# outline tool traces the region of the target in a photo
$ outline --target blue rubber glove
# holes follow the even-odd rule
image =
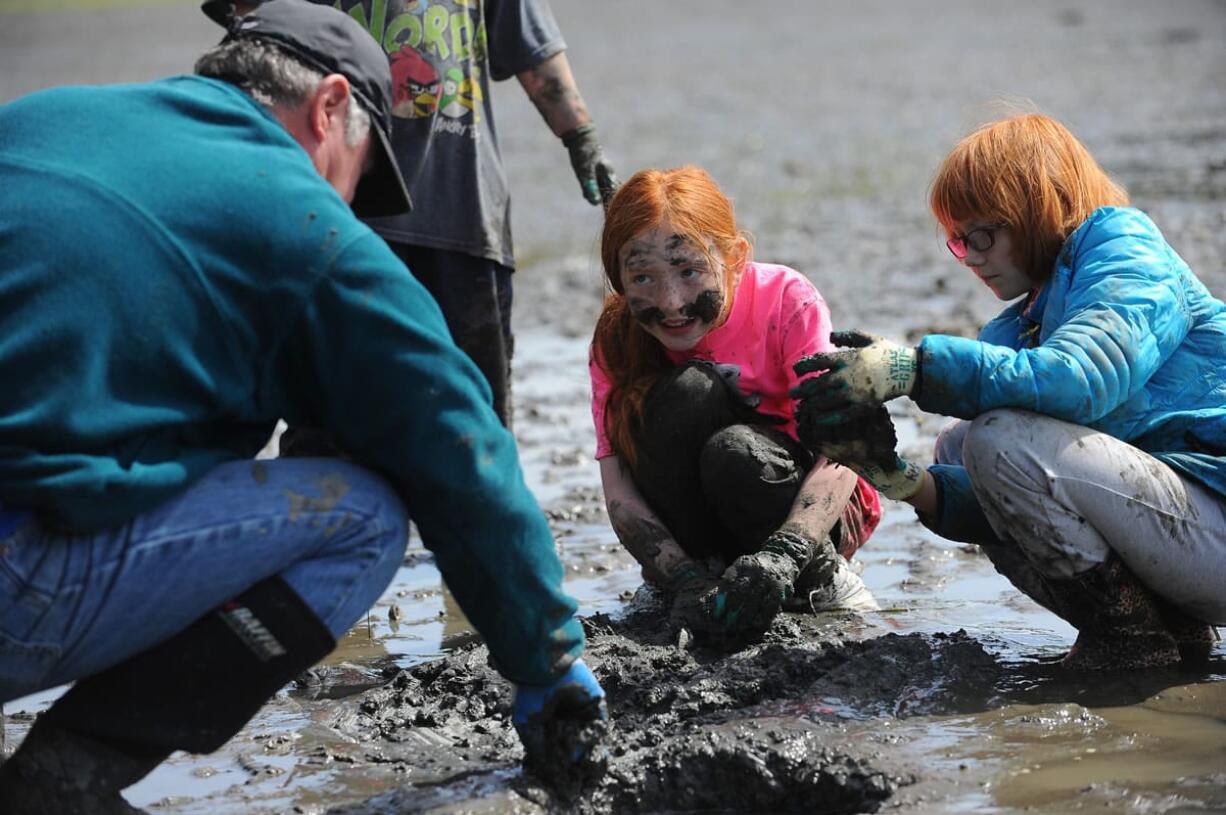
[[[512,722],[525,749],[525,766],[543,776],[556,778],[591,760],[604,729],[591,727],[592,723],[608,721],[608,713],[605,692],[582,659],[576,659],[564,674],[548,686],[518,685],[515,689],[512,714]]]

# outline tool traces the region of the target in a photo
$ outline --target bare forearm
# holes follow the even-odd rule
[[[630,475],[622,466],[618,457],[613,456],[600,460],[602,483],[611,525],[620,542],[642,567],[644,578],[654,582],[666,582],[677,573],[678,568],[692,561],[638,491]]]
[[[577,128],[591,123],[591,118],[581,96],[564,51],[560,52],[533,67],[517,74],[517,78],[553,133],[559,137]]]
[[[611,501],[608,506],[610,521],[620,542],[642,567],[643,577],[653,582],[665,582],[676,573],[678,567],[691,561],[664,526],[651,514],[644,514],[617,501]]]
[[[855,488],[857,477],[852,470],[822,458],[817,465],[812,468],[802,484],[784,525],[802,532],[812,539],[821,541],[828,534],[840,517]]]
[[[934,477],[925,469],[921,477],[921,484],[919,490],[912,496],[905,500],[915,508],[917,512],[926,517],[934,517],[937,510],[937,490]]]

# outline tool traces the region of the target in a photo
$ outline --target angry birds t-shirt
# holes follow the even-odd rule
[[[566,49],[547,0],[336,0],[330,4],[350,14],[380,42],[388,55],[393,87],[393,148],[413,202],[412,213],[370,220],[369,224],[388,240],[480,256],[514,267],[509,210],[509,190],[501,163],[489,90],[489,81],[507,79]]]

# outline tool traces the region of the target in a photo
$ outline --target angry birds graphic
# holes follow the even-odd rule
[[[451,68],[444,75],[442,86],[442,95],[439,105],[439,112],[451,118],[459,118],[470,112],[474,114],[474,121],[481,121],[478,105],[485,99],[479,82],[476,77],[465,77],[458,68]]]
[[[393,115],[402,118],[412,119],[432,116],[438,108],[442,89],[439,76],[433,65],[411,46],[405,45],[392,56],[390,66],[393,88]]]

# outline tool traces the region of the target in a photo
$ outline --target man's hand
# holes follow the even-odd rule
[[[885,405],[851,407],[823,412],[807,399],[802,401],[796,412],[799,439],[810,449],[855,471],[882,494],[896,500],[905,500],[913,496],[922,487],[923,471],[919,466],[900,457],[896,452],[897,440],[894,426]]]
[[[526,768],[546,779],[558,779],[580,771],[596,760],[597,745],[604,733],[604,726],[596,724],[607,721],[608,715],[605,692],[582,659],[576,659],[565,673],[548,686],[519,685],[515,688],[512,721],[524,747]]]
[[[597,137],[595,125],[587,124],[569,131],[561,137],[563,144],[568,150],[572,167],[586,200],[593,205],[602,204],[606,205],[619,185],[612,167],[605,159]]]
[[[810,402],[814,408],[825,409],[854,405],[877,405],[900,396],[910,395],[915,386],[918,366],[917,349],[898,345],[882,338],[857,331],[833,332],[831,338],[835,345],[852,350],[824,352],[802,358],[793,367],[798,376],[825,370],[825,375],[804,380],[792,390],[791,396]]]

